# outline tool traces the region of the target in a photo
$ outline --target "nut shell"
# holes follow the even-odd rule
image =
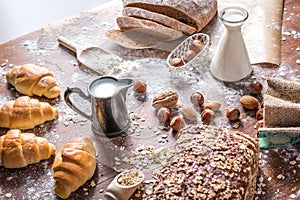
[[[191,42],[193,43],[191,43],[189,48],[195,52],[197,54],[204,48],[204,44],[199,40],[196,39]]]
[[[214,111],[213,111],[209,109],[204,109],[201,113],[202,122],[205,124],[207,124],[211,123],[214,119],[215,114]]]
[[[179,67],[184,65],[184,61],[180,58],[173,58],[172,60],[171,58],[170,65],[175,67]]]
[[[239,119],[240,115],[240,110],[237,108],[230,108],[226,110],[226,117],[227,117],[229,121],[235,121]]]
[[[177,105],[178,101],[178,94],[176,92],[172,91],[165,91],[167,92],[163,92],[154,97],[152,101],[152,106],[157,109],[162,108],[160,107],[170,108],[175,107]]]
[[[263,86],[260,82],[255,80],[256,81],[252,81],[250,84],[250,93],[253,94],[260,94],[263,88]]]
[[[214,101],[212,102],[206,103],[203,107],[203,109],[209,109],[214,111],[218,111],[220,109],[221,105],[221,103],[216,101]]]
[[[145,80],[143,79],[136,79],[133,87],[133,91],[137,93],[145,93],[147,89],[147,84]]]
[[[196,55],[195,51],[191,50],[187,50],[184,54],[184,61],[186,62],[190,62]]]
[[[249,95],[245,95],[240,98],[240,102],[244,108],[246,108],[252,110],[258,107],[259,104],[258,100],[254,97]]]
[[[190,96],[190,100],[193,105],[199,107],[203,105],[204,101],[204,96],[199,92],[195,92]]]
[[[159,109],[157,113],[157,115],[159,122],[164,123],[169,121],[170,119],[171,114],[169,109],[167,108],[162,107],[162,108]]]
[[[259,109],[258,111],[257,109],[256,116],[257,121],[258,120],[262,120],[263,118],[263,109]]]
[[[170,127],[175,131],[178,131],[185,126],[185,124],[184,120],[181,116],[177,116],[173,118],[172,119],[170,123]]]
[[[196,109],[190,106],[184,106],[181,108],[181,112],[182,114],[187,120],[192,121],[196,121],[197,119],[197,111],[195,110]]]

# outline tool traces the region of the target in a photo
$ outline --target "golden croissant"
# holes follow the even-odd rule
[[[15,100],[7,101],[4,105],[0,106],[0,127],[12,129],[31,129],[38,125],[42,124],[46,121],[54,120],[58,115],[58,109],[53,107],[47,102],[41,102],[36,99],[31,99],[27,96],[22,96]]]
[[[13,129],[15,130],[10,130],[4,135],[0,137],[0,166],[4,166],[6,168],[21,168],[31,164],[40,162],[40,161],[48,158],[56,152],[56,148],[53,144],[49,143],[47,139],[45,138],[35,136],[33,133],[21,133],[21,130]]]
[[[6,73],[6,78],[9,83],[15,87],[17,91],[25,95],[31,96],[35,95],[40,96],[44,96],[48,98],[55,98],[60,95],[60,91],[57,80],[55,78],[53,73],[46,68],[42,67],[32,64],[24,64],[26,65],[16,66]]]
[[[95,171],[96,165],[96,152],[94,147],[90,139],[86,137],[76,137],[71,140],[61,148],[55,158],[53,166],[54,176],[55,181],[54,191],[60,198],[64,199],[68,198],[71,193],[76,190],[92,177]]]

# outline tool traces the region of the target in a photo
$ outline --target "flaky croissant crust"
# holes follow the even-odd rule
[[[60,198],[64,199],[68,198],[71,193],[76,190],[92,177],[95,171],[96,165],[96,152],[94,147],[90,139],[85,137],[78,137],[71,140],[61,148],[55,158],[53,166],[54,176],[55,181],[54,191]]]
[[[6,168],[21,168],[31,164],[40,162],[40,161],[48,158],[56,152],[56,148],[53,144],[49,143],[47,139],[45,138],[35,136],[33,133],[21,133],[21,131],[17,129],[12,129],[14,130],[9,130],[6,134],[0,137],[0,166],[4,166]]]
[[[52,107],[49,103],[45,102],[41,102],[36,99],[31,99],[27,96],[23,96],[13,100],[9,101],[5,103],[0,108],[0,127],[8,128],[13,129],[31,129],[38,125],[42,124],[46,121],[49,121],[55,119],[59,113],[57,108]]]
[[[23,64],[25,65],[16,66],[6,73],[6,78],[9,83],[15,87],[17,91],[23,94],[30,96],[36,95],[39,96],[44,96],[48,98],[55,98],[60,95],[60,91],[57,80],[55,78],[53,73],[46,68],[42,67],[32,64]]]

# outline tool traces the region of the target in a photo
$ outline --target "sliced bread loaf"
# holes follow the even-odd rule
[[[136,7],[140,8],[165,15],[170,17],[176,19],[181,22],[194,27],[199,31],[207,25],[213,18],[217,12],[217,0],[158,0],[123,0],[123,7]]]
[[[141,33],[141,34],[145,34],[153,36],[162,40],[170,41],[173,40],[177,39],[183,36],[182,32],[165,26],[160,24],[153,21],[142,19],[135,18],[133,17],[123,16],[117,18],[117,23],[119,27],[122,31],[131,30],[135,30]]]
[[[139,8],[135,7],[127,7],[123,9],[123,15],[137,18],[150,20],[166,26],[182,32],[188,35],[191,35],[197,31],[196,28],[181,22],[173,18],[169,17],[165,15]]]

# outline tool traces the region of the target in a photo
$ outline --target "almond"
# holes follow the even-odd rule
[[[184,117],[188,120],[191,121],[196,121],[197,119],[197,111],[191,106],[184,106],[181,108],[181,112]]]
[[[203,109],[209,109],[214,111],[218,111],[220,109],[221,105],[221,103],[216,101],[211,101],[213,102],[206,103],[203,107]]]
[[[240,98],[240,102],[244,108],[246,108],[252,110],[258,107],[259,104],[258,100],[254,97],[249,95],[245,95]]]

